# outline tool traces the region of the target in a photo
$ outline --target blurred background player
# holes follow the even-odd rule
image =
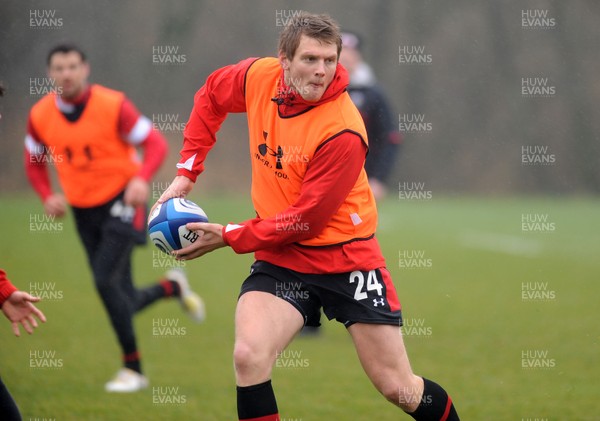
[[[0,268],[0,308],[8,320],[11,322],[13,331],[16,336],[20,336],[19,324],[21,324],[27,333],[31,334],[38,325],[35,316],[44,323],[46,320],[45,316],[33,303],[41,301],[39,297],[35,297],[25,292],[18,290],[8,279],[4,271]],[[0,419],[6,421],[18,421],[22,419],[18,408],[8,390],[0,378]],[[0,97],[4,91],[0,85]]]
[[[376,79],[372,69],[363,59],[362,54],[363,40],[358,34],[346,31],[342,33],[342,49],[339,60],[341,64],[345,67],[350,75],[350,83],[347,89],[353,102],[358,109],[364,121],[369,141],[369,152],[366,159],[365,166],[370,186],[376,199],[382,199],[386,193],[386,183],[397,159],[398,148],[402,141],[402,135],[398,130],[397,118]]]
[[[56,91],[45,96],[33,106],[30,113],[25,142],[25,162],[26,172],[31,184],[43,202],[45,213],[53,217],[62,217],[70,204],[80,238],[87,253],[96,288],[106,309],[122,350],[124,366],[104,388],[110,392],[133,392],[148,386],[148,380],[142,373],[140,358],[133,325],[133,314],[162,297],[177,296],[186,310],[197,322],[204,318],[204,306],[199,296],[191,291],[183,271],[171,270],[156,285],[136,290],[132,280],[131,257],[134,245],[145,242],[146,203],[149,197],[149,182],[162,163],[167,151],[166,140],[123,94],[96,84],[87,84],[90,70],[85,54],[75,45],[65,44],[52,48],[47,57],[48,75],[53,81]],[[47,169],[49,163],[55,167],[64,195],[53,191]],[[143,162],[138,162],[136,147],[143,148]]]

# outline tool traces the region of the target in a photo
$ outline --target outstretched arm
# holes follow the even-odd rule
[[[177,176],[169,187],[156,202],[161,203],[172,197],[185,197],[191,190],[198,176],[204,169],[204,162],[209,151],[214,145],[216,141],[216,134],[229,112],[237,113],[246,111],[245,98],[245,77],[248,70],[257,58],[249,58],[238,63],[221,68],[211,74],[207,79],[205,85],[196,92],[194,99],[194,105],[184,131],[183,147],[180,152],[181,158],[177,166]]]
[[[20,336],[19,324],[21,324],[30,335],[38,325],[35,316],[42,322],[46,321],[45,315],[32,304],[41,300],[39,297],[35,297],[22,291],[18,291],[7,278],[4,271],[0,269],[0,305],[1,309],[4,314],[12,324],[13,331],[16,336]]]

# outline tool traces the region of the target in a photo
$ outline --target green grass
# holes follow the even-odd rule
[[[555,199],[545,198],[513,199],[435,198],[428,201],[399,201],[389,197],[380,206],[379,240],[403,305],[404,318],[422,323],[426,333],[405,337],[414,371],[442,383],[449,390],[464,420],[498,420],[545,419],[593,420],[600,409],[598,303],[600,264],[600,200],[585,198]],[[136,326],[145,370],[151,381],[151,389],[133,395],[113,395],[103,392],[103,385],[119,367],[119,350],[92,282],[71,218],[66,218],[60,230],[36,232],[30,230],[30,216],[41,214],[41,206],[31,196],[5,197],[0,197],[1,228],[0,263],[14,283],[27,291],[32,283],[52,282],[63,298],[39,304],[49,321],[32,336],[14,338],[7,322],[0,323],[0,373],[21,408],[24,419],[89,420],[172,419],[235,420],[235,387],[231,357],[233,341],[233,314],[240,283],[246,275],[253,256],[238,256],[226,248],[186,265],[186,271],[207,302],[208,320],[197,326],[182,314],[176,301],[160,302],[136,316]],[[274,383],[283,420],[387,420],[410,419],[379,396],[363,373],[344,327],[330,321],[319,338],[298,338],[289,348],[304,360],[301,368],[275,368]],[[191,197],[203,206],[214,222],[238,222],[252,215],[249,200],[226,197]],[[134,264],[137,285],[147,284],[159,276],[170,261],[157,256],[149,245],[136,251]],[[54,369],[30,369],[31,351],[54,352],[63,367]],[[521,225],[522,214],[546,215],[554,231],[524,232]],[[522,284],[544,282],[551,300],[522,300]],[[179,336],[156,337],[151,326],[158,320],[172,320],[184,328]],[[538,362],[552,361],[554,368],[523,369],[522,352],[547,352]],[[430,267],[399,268],[399,252],[422,253]],[[157,404],[152,387],[175,388],[179,404]]]

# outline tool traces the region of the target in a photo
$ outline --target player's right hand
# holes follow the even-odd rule
[[[44,209],[46,214],[51,216],[55,216],[62,217],[66,213],[67,207],[66,198],[61,194],[57,193],[49,196],[44,202]]]
[[[193,188],[194,184],[190,179],[184,176],[178,175],[180,176],[176,176],[168,188],[164,191],[160,197],[150,210],[149,215],[151,215],[158,204],[162,204],[169,199],[174,197],[185,198]]]
[[[201,234],[195,242],[188,246],[179,250],[173,251],[171,254],[178,260],[189,260],[194,259],[219,248],[227,246],[222,237],[223,226],[215,223],[186,223],[186,228],[191,231],[198,232]]]

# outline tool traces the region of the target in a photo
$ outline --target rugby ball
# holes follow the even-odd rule
[[[192,222],[208,222],[207,216],[200,206],[189,200],[182,198],[171,198],[155,208],[149,217],[148,222],[148,233],[150,238],[154,245],[164,252],[169,254],[173,251],[186,247],[192,244],[199,238],[200,234],[187,229],[185,225]]]

